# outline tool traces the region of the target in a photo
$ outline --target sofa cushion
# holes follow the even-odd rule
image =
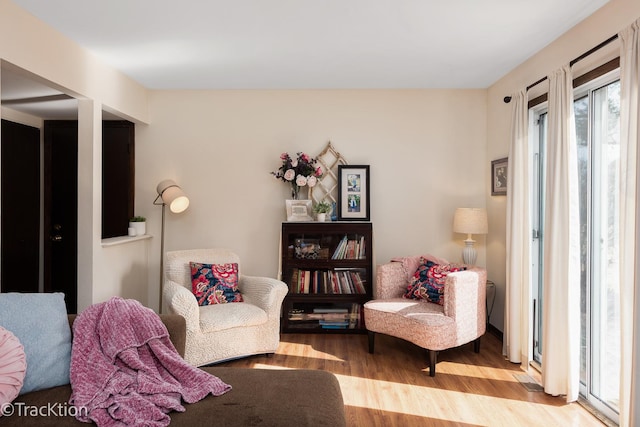
[[[190,262],[192,285],[192,291],[195,296],[200,306],[243,301],[242,295],[238,289],[238,263],[213,264],[209,264]]]
[[[315,427],[319,426],[342,427],[346,426],[343,397],[337,377],[328,371],[299,369],[255,369],[216,366],[200,368],[233,386],[232,390],[221,396],[209,396],[194,404],[184,404],[185,412],[170,412],[171,422],[170,427],[213,426],[267,426],[290,427]],[[70,385],[20,395],[15,401],[25,405],[36,407],[46,407],[53,404],[55,408],[63,408],[56,413],[63,415],[55,417],[34,417],[29,419],[31,425],[58,427],[84,427],[88,425],[77,420],[70,414],[75,412],[68,402],[72,390]],[[25,417],[14,416],[2,418],[1,427],[25,427]]]
[[[0,298],[0,325],[14,333],[23,345],[26,356],[27,368],[23,386],[20,394],[69,383],[69,376],[71,349],[71,332],[68,321],[63,293],[1,293]]]
[[[5,404],[12,402],[18,396],[23,384],[26,371],[26,357],[23,346],[15,335],[5,328],[0,327],[0,417],[3,415]]]
[[[416,299],[421,299],[442,305],[444,305],[444,287],[447,275],[451,272],[454,272],[467,269],[465,267],[448,264],[439,264],[421,257],[420,263],[415,272],[410,282],[404,295],[405,298]]]

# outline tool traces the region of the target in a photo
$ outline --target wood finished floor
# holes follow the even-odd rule
[[[278,352],[271,357],[258,356],[227,362],[221,365],[248,368],[287,369],[319,369],[333,372],[338,378],[344,398],[346,418],[349,426],[402,426],[503,426],[507,427],[530,426],[558,427],[575,426],[586,427],[593,426],[600,427],[604,425],[577,403],[567,404],[562,397],[553,397],[541,392],[529,392],[513,375],[524,373],[519,366],[506,361],[501,354],[502,343],[492,334],[484,335],[480,354],[474,353],[471,344],[439,353],[436,378],[429,377],[425,351],[412,344],[392,337],[376,335],[375,355],[367,353],[367,335],[283,334]]]

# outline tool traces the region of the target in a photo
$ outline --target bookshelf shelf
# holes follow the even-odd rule
[[[282,332],[335,333],[366,333],[361,305],[372,298],[372,226],[371,222],[345,222],[282,222],[281,278],[289,287],[289,292],[283,303]]]

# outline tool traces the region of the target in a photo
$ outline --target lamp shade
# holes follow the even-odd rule
[[[189,200],[188,198],[181,189],[173,180],[168,179],[160,182],[157,187],[157,191],[164,204],[168,205],[172,213],[180,213],[187,209],[189,205]]]
[[[457,208],[454,215],[453,230],[454,232],[466,234],[488,234],[488,221],[486,209],[482,208]]]

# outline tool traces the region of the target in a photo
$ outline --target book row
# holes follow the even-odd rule
[[[349,239],[347,235],[345,235],[338,244],[333,254],[331,259],[335,260],[346,259],[365,259],[366,256],[365,251],[365,236],[359,236],[361,237],[356,236],[355,239]]]
[[[291,280],[289,284],[289,289],[291,293],[306,294],[366,294],[365,281],[360,274],[360,270],[348,269],[322,270],[304,270],[293,267]]]

